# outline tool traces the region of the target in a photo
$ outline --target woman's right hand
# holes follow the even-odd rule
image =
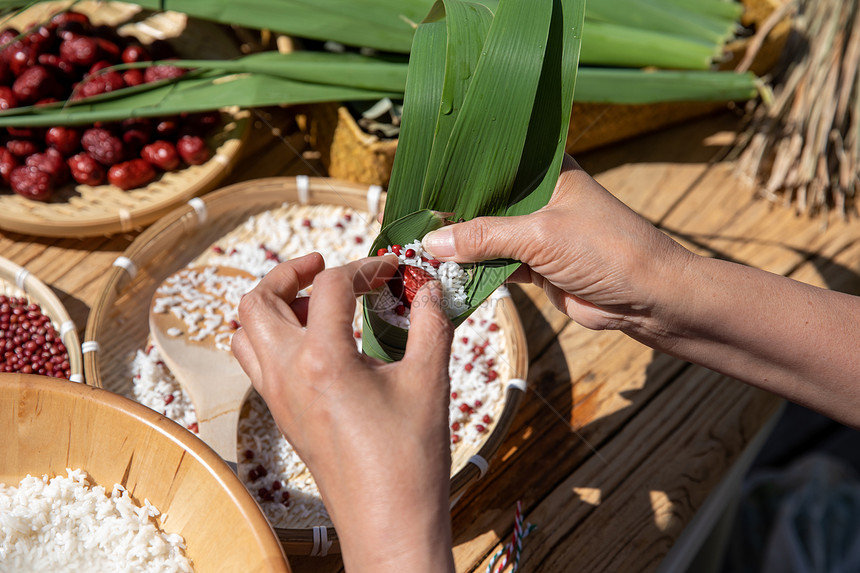
[[[565,156],[560,176],[550,202],[543,208],[529,215],[510,217],[483,217],[444,227],[425,236],[423,246],[439,260],[465,263],[500,258],[512,258],[525,264],[511,277],[515,282],[533,282],[543,288],[553,304],[583,326],[593,329],[625,329],[631,321],[640,322],[655,313],[664,288],[663,279],[676,274],[693,255],[618,200],[581,169],[570,156]]]

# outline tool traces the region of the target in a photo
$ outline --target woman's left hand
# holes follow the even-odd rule
[[[397,266],[396,256],[374,257],[325,271],[321,255],[314,253],[276,266],[238,305],[241,327],[233,337],[233,352],[270,409],[276,423],[313,473],[338,534],[347,571],[453,571],[449,507],[450,455],[448,421],[449,380],[447,369],[454,328],[441,309],[441,285],[437,280],[423,285],[412,304],[410,333],[404,359],[390,365],[361,354],[356,347],[352,327],[357,295],[369,291],[393,276]],[[300,290],[313,284],[311,297],[297,297]]]

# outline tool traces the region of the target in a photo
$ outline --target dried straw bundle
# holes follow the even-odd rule
[[[794,204],[798,213],[827,215],[834,208],[843,218],[854,205],[854,198],[860,188],[860,64],[860,0],[793,0],[782,9],[796,11],[796,30],[787,43],[781,63],[774,73],[776,86],[773,101],[756,104],[749,116],[749,125],[740,135],[733,151],[739,174],[763,182],[760,192],[774,202],[781,196],[786,205]]]

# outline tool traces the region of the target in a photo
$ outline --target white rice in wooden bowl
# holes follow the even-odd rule
[[[146,500],[139,506],[121,485],[115,484],[109,493],[102,485],[94,485],[83,470],[67,469],[67,476],[27,476],[16,485],[0,485],[0,573],[46,573],[59,571],[113,573],[184,573],[194,571],[190,561],[185,555],[185,545],[182,536],[163,532],[157,521],[160,512]]]
[[[339,206],[288,204],[254,216],[219,240],[188,266],[219,265],[240,268],[260,278],[280,262],[314,251],[322,253],[328,267],[338,266],[365,256],[373,238],[378,234],[378,224],[367,214]],[[495,319],[496,304],[492,298],[457,329],[449,368],[452,392],[449,414],[454,472],[463,466],[492,430],[503,409],[507,381],[512,374],[504,358],[504,336]],[[253,392],[245,405],[240,421],[238,442],[239,476],[257,500],[274,527],[299,529],[331,525],[314,480],[303,463],[280,433],[261,398]],[[133,398],[196,432],[196,416],[191,402],[151,344],[137,352],[133,365]],[[359,348],[361,341],[361,307],[358,303],[354,323],[354,335]]]

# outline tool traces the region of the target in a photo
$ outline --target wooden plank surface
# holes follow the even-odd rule
[[[591,332],[571,322],[548,303],[538,288],[523,285],[511,287],[529,339],[530,389],[509,434],[484,479],[475,484],[452,511],[457,571],[484,571],[490,558],[511,536],[516,500],[522,500],[526,519],[538,527],[526,542],[521,565],[526,571],[649,571],[655,569],[702,503],[780,404],[775,397],[709,371],[653,351],[616,332]],[[720,160],[739,121],[727,112],[580,157],[580,163],[617,196],[687,246],[700,253],[742,262],[815,284],[860,294],[860,225],[855,221],[830,220],[828,227],[757,198],[751,188],[732,174],[731,164]],[[0,254],[29,269],[56,291],[82,333],[105,271],[137,234],[85,239],[43,239],[0,232]],[[289,113],[274,109],[257,116],[248,147],[227,183],[267,176],[322,173],[312,149],[306,150]],[[294,571],[341,571],[342,563],[338,555],[325,558],[291,557]]]

